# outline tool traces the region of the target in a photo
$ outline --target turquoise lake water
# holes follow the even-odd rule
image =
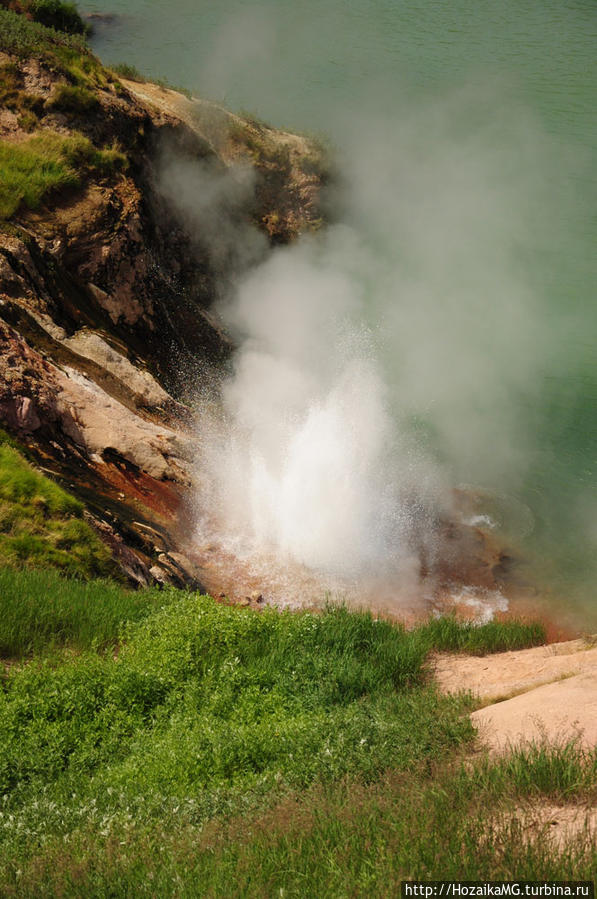
[[[517,517],[518,502],[530,510],[534,525],[518,536],[536,568],[535,576],[555,602],[575,609],[586,627],[597,624],[597,507],[595,462],[597,441],[597,190],[597,9],[594,0],[526,2],[399,0],[332,0],[324,5],[307,0],[256,4],[223,0],[83,0],[82,12],[114,14],[114,19],[98,23],[92,44],[105,63],[127,62],[150,76],[161,77],[235,109],[245,109],[278,126],[325,134],[338,146],[376,117],[387,124],[370,138],[391,143],[405,121],[415,134],[406,144],[397,138],[397,152],[411,153],[415,161],[426,152],[421,136],[421,108],[440,146],[482,155],[479,177],[463,181],[463,192],[487,189],[493,217],[497,206],[491,172],[512,181],[527,171],[532,190],[521,183],[504,208],[514,210],[512,223],[497,220],[490,238],[500,240],[502,231],[521,232],[514,254],[508,237],[508,265],[515,265],[534,298],[523,324],[529,338],[518,345],[515,323],[511,334],[518,351],[532,355],[536,341],[538,359],[499,402],[509,408],[508,422],[519,422],[502,437],[525,457],[511,481],[504,474],[505,493],[514,497],[511,516]],[[495,390],[486,394],[490,405],[500,385],[512,383],[507,328],[487,344]],[[471,280],[481,284],[474,318],[494,322],[499,293],[483,289],[482,237],[472,236],[477,259],[471,261]],[[493,470],[446,453],[455,480],[500,490],[499,468]],[[430,241],[442,241],[442,221],[449,231],[453,219],[442,207],[438,216],[431,215]],[[477,323],[460,343],[454,330],[454,359],[467,352],[467,340],[475,341],[483,329]],[[450,272],[452,293],[467,281],[457,246],[458,273]],[[456,189],[440,185],[438,203],[455,205]],[[406,179],[390,202],[399,206],[404,196]],[[429,330],[434,328],[433,307],[427,306]],[[451,117],[449,97],[460,96]],[[478,127],[485,133],[481,146],[474,136]],[[512,316],[514,307],[505,302],[503,315]],[[499,160],[495,165],[490,151],[493,140]],[[459,169],[447,168],[447,180]],[[363,136],[363,154],[370,150]]]

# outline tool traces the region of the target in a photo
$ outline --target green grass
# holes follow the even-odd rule
[[[109,553],[90,526],[83,519],[83,505],[53,482],[35,470],[0,432],[0,565],[13,567],[34,566],[52,567],[69,574],[84,577],[96,577],[114,574],[115,568]],[[0,604],[6,600],[6,596],[0,600]]]
[[[121,63],[112,66],[112,71],[118,75],[128,80],[139,82],[144,82],[147,80],[135,66],[127,63]]]
[[[466,794],[459,791],[468,777],[463,767],[456,773],[438,770],[430,777],[419,772],[384,772],[373,784],[349,777],[329,787],[317,783],[304,792],[291,792],[272,807],[205,826],[173,820],[155,821],[152,826],[136,817],[127,826],[101,834],[85,824],[66,845],[53,840],[41,850],[35,867],[27,869],[19,881],[21,895],[207,897],[385,897],[399,896],[402,879],[538,880],[593,879],[597,855],[594,843],[585,832],[560,850],[549,842],[549,825],[530,827],[514,813],[527,799],[507,790],[497,800],[469,781]],[[595,760],[577,750],[572,750],[584,772],[589,773]]]
[[[193,826],[217,814],[237,813],[287,789],[330,783],[349,774],[371,781],[390,765],[405,770],[423,761],[446,758],[452,749],[471,737],[470,723],[459,717],[462,701],[440,697],[424,683],[425,650],[417,636],[366,615],[331,609],[322,615],[263,612],[220,606],[207,598],[183,595],[177,602],[170,601],[141,622],[127,624],[118,655],[88,653],[7,671],[0,701],[0,795],[6,795],[0,827],[5,864],[0,883],[14,883],[16,870],[33,863],[42,842],[75,838],[82,825],[119,835],[133,821],[150,828],[160,825]],[[1,826],[13,815],[10,828]]]
[[[584,750],[573,742],[550,745],[538,743],[526,748],[517,748],[498,760],[490,762],[485,759],[472,770],[460,772],[462,784],[461,789],[466,789],[473,796],[478,790],[488,797],[494,799],[509,791],[516,796],[536,797],[544,796],[556,803],[566,802],[580,795],[595,805],[597,798],[597,751]]]
[[[329,606],[322,615],[220,606],[208,598],[173,591],[128,594],[106,584],[84,585],[50,580],[47,588],[33,576],[21,586],[28,595],[22,645],[34,634],[37,651],[54,645],[57,633],[79,651],[6,669],[0,702],[0,894],[24,896],[394,896],[403,877],[563,878],[572,863],[576,877],[587,877],[596,855],[586,839],[560,853],[512,824],[511,810],[529,798],[575,801],[595,799],[596,756],[571,745],[557,749],[540,747],[496,761],[459,762],[471,749],[474,733],[467,715],[470,699],[440,696],[429,682],[425,661],[436,640],[447,641],[436,624],[409,630],[363,613]],[[500,641],[511,626],[515,643],[529,639],[529,631],[503,623]],[[106,645],[118,637],[118,651],[98,653],[84,647]],[[497,638],[488,624],[478,629],[485,647]],[[19,597],[2,614],[17,625]],[[46,591],[52,607],[40,616]]]
[[[126,157],[116,148],[99,150],[85,137],[76,133],[66,137],[54,132],[47,131],[30,137],[27,141],[18,144],[0,141],[0,220],[12,217],[22,204],[34,210],[51,194],[64,189],[79,187],[86,176],[91,172],[107,175],[126,167]]]
[[[528,622],[513,620],[502,621],[494,620],[480,627],[473,622],[463,622],[451,616],[446,616],[431,621],[426,625],[424,633],[431,647],[438,651],[461,652],[477,655],[520,649],[545,643],[546,635],[544,626],[538,622]]]
[[[84,114],[98,108],[99,104],[97,96],[91,91],[79,85],[58,84],[46,104],[47,109],[70,113]]]
[[[182,881],[190,896],[192,882],[208,886],[203,895],[268,896],[399,896],[401,879],[564,879],[572,875],[592,879],[597,852],[588,834],[581,834],[576,842],[559,851],[548,840],[549,826],[529,831],[512,813],[527,799],[507,789],[497,799],[471,780],[464,766],[456,774],[438,769],[431,778],[415,772],[387,772],[371,785],[351,778],[327,790],[318,785],[305,794],[289,796],[274,809],[257,815],[240,817],[205,830],[189,828],[176,843],[162,829],[157,839],[152,834],[129,834],[123,850],[113,846],[118,875],[92,850],[91,860],[100,862],[100,871],[88,872],[90,882],[132,884],[135,874],[132,863],[142,857],[146,872],[153,872],[152,885],[158,895],[174,895],[175,876],[183,872]],[[595,756],[571,749],[587,778],[593,770]],[[148,857],[151,844],[157,860],[165,860],[166,870]],[[169,850],[159,852],[162,840]]]
[[[52,192],[69,187],[77,187],[80,182],[79,174],[66,163],[62,151],[64,138],[58,139],[48,142],[46,138],[42,144],[37,136],[24,143],[17,145],[6,142],[0,142],[0,219],[9,219],[22,204],[32,209],[38,208],[43,198]]]
[[[110,580],[94,580],[86,582],[64,578],[57,571],[24,569],[0,568],[0,657],[14,659],[51,653],[63,647],[79,651],[93,648],[104,649],[115,644],[119,636],[123,622],[141,619],[166,602],[168,596],[158,590],[132,591]]]
[[[38,54],[56,53],[60,48],[66,48],[81,53],[87,53],[87,46],[83,36],[75,34],[68,34],[49,27],[39,22],[32,21],[25,16],[5,8],[0,8],[0,45],[5,52],[15,54],[22,57]],[[3,1],[0,6],[6,6]]]

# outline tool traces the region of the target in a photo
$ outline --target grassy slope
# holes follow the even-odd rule
[[[0,566],[20,567],[34,565],[55,568],[68,574],[83,577],[99,577],[114,574],[115,568],[109,553],[95,533],[83,519],[83,505],[31,466],[7,437],[0,431]],[[10,620],[19,618],[16,607],[13,614],[0,623],[0,628],[11,628]],[[6,650],[17,654],[21,651],[18,642],[5,644]],[[2,579],[8,576],[2,572]]]
[[[45,131],[17,145],[0,141],[0,219],[10,219],[22,204],[34,210],[51,193],[66,187],[79,187],[89,172],[105,172],[124,165],[124,156],[117,149],[97,150],[87,138],[79,134],[65,137],[53,132]]]
[[[224,896],[304,896],[393,895],[402,876],[558,877],[587,877],[596,857],[582,840],[566,854],[523,840],[519,828],[493,814],[529,796],[565,797],[576,801],[594,794],[596,759],[575,750],[544,751],[498,763],[459,764],[474,736],[466,712],[470,699],[439,697],[425,673],[425,660],[432,645],[454,641],[457,627],[451,622],[441,634],[436,624],[408,631],[367,615],[334,608],[321,615],[228,608],[203,597],[169,591],[139,595],[136,609],[123,609],[123,616],[143,618],[111,633],[120,651],[68,653],[7,670],[0,702],[1,895],[38,896]],[[462,649],[527,644],[541,637],[536,630],[507,625],[462,630]],[[95,624],[84,624],[87,643]],[[109,629],[98,623],[105,644]]]
[[[12,218],[22,204],[34,209],[51,194],[63,189],[80,187],[90,175],[105,176],[126,167],[126,157],[115,147],[95,147],[90,140],[75,131],[66,136],[38,126],[45,113],[58,112],[74,117],[87,114],[98,107],[97,89],[112,84],[117,90],[118,82],[87,49],[84,38],[78,34],[64,33],[0,7],[0,48],[18,58],[36,57],[66,82],[57,84],[51,96],[45,102],[24,89],[17,65],[11,63],[0,67],[0,103],[18,116],[19,125],[24,131],[35,132],[28,140],[20,142],[0,141],[0,220]]]
[[[0,0],[0,46],[4,52],[23,59],[34,57],[46,65],[49,69],[65,79],[68,84],[93,89],[99,87],[103,87],[116,82],[113,76],[89,50],[83,35],[64,32],[29,19],[25,16],[3,7],[5,0]]]

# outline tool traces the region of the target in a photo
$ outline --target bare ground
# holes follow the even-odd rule
[[[575,737],[586,747],[597,747],[597,646],[593,637],[519,651],[508,652],[482,657],[441,655],[435,659],[435,674],[441,688],[448,693],[468,689],[485,704],[470,716],[484,743],[493,751],[502,751],[511,745],[544,739],[561,743]]]

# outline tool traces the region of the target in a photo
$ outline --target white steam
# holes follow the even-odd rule
[[[338,203],[343,222],[274,253],[243,275],[219,312],[240,341],[231,378],[224,384],[217,428],[204,424],[203,488],[199,503],[209,525],[239,550],[272,552],[321,572],[354,577],[384,571],[412,570],[412,553],[433,553],[431,519],[446,501],[446,487],[461,481],[512,490],[525,473],[536,391],[553,352],[542,319],[539,284],[531,280],[529,259],[549,246],[557,168],[553,149],[537,125],[493,96],[464,92],[399,116],[400,126],[362,115],[357,131],[340,122],[335,133],[344,135],[338,152],[345,181]],[[192,177],[185,173],[168,188],[191,217],[202,202]],[[254,236],[232,231],[240,258],[253,260]],[[221,236],[219,212],[210,205],[208,232]]]
[[[264,255],[266,244],[264,236],[248,223],[246,211],[253,201],[255,175],[251,166],[239,164],[229,168],[219,167],[211,159],[201,160],[164,155],[160,172],[160,186],[162,194],[176,208],[188,231],[203,251],[209,254],[212,266],[220,273],[224,282],[239,271],[244,270]]]
[[[220,504],[227,528],[233,528],[241,510],[247,510],[244,525],[247,534],[260,549],[274,549],[316,570],[352,576],[394,561],[403,551],[405,513],[397,499],[396,434],[386,403],[386,390],[370,338],[362,329],[363,308],[359,289],[330,259],[329,243],[344,242],[345,234],[331,233],[321,246],[311,242],[279,253],[245,279],[228,314],[228,321],[248,335],[236,359],[234,376],[224,388],[223,400],[229,426],[226,443],[217,449],[213,474],[220,485]]]

